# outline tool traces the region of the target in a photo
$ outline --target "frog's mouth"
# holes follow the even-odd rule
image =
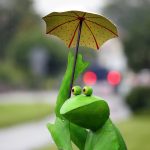
[[[82,95],[77,95],[79,96],[75,96],[67,100],[63,105],[60,111],[60,115],[61,114],[67,119],[73,123],[74,123],[82,127],[93,130],[94,131],[100,128],[100,126],[102,126],[109,117],[109,108],[106,102],[102,99],[98,97],[99,98],[92,96],[90,97]]]

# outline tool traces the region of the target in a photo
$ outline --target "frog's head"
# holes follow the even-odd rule
[[[98,130],[99,128],[103,126],[106,121],[109,117],[109,108],[107,103],[102,98],[94,96],[92,96],[92,92],[93,92],[92,88],[87,86],[83,88],[83,94],[81,94],[82,89],[78,86],[76,86],[72,88],[72,92],[74,96],[70,98],[63,104],[61,108],[60,113],[62,115],[67,119],[73,123],[85,128],[90,129],[94,131]]]

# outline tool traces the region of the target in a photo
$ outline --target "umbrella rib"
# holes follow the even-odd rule
[[[76,12],[72,11],[72,13],[73,13],[78,17],[80,17]]]
[[[86,17],[84,16],[88,13],[85,12],[82,17]]]
[[[90,31],[94,39],[97,49],[99,49],[99,47],[96,39],[92,31],[88,25],[85,21],[84,19],[84,22],[87,27]]]
[[[71,45],[73,41],[77,30],[79,26],[80,23],[80,21],[75,29],[74,33],[72,37],[68,47],[70,48]]]
[[[79,19],[75,19],[73,20],[67,21],[63,23],[58,25],[46,33],[48,34],[59,27],[66,24],[67,23],[69,23],[77,20]]]
[[[85,20],[95,24],[109,31],[115,35],[115,36],[119,36],[111,30],[104,26],[93,21],[86,19]]]

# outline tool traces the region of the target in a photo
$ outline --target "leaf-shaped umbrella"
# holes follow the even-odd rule
[[[77,11],[68,11],[66,12],[55,12],[51,13],[43,18],[46,23],[46,33],[52,35],[56,36],[63,40],[66,45],[70,48],[72,47],[76,47],[75,50],[75,56],[73,69],[71,82],[70,89],[70,96],[71,94],[71,89],[73,84],[75,71],[76,64],[78,53],[79,44],[81,46],[88,47],[94,49],[99,49],[100,46],[106,41],[110,39],[118,36],[116,27],[111,21],[104,17],[100,15],[85,12]]]

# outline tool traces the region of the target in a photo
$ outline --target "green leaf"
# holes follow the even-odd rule
[[[48,129],[50,132],[58,148],[58,149],[63,150],[74,150],[72,149],[71,140],[69,128],[69,121],[65,120],[62,120],[58,118],[56,118],[55,124],[50,124],[49,122],[47,126],[48,128]]]

